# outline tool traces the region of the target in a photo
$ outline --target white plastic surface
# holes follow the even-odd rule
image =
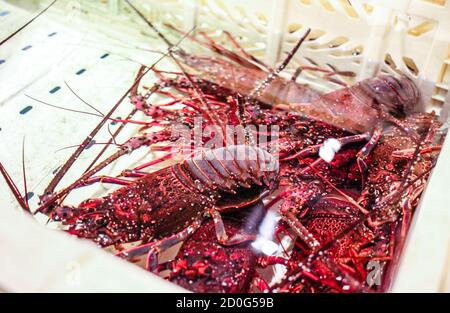
[[[159,56],[143,49],[165,50],[164,46],[140,19],[135,16],[123,1],[78,1],[60,0],[54,8],[11,41],[0,48],[0,82],[0,158],[22,189],[21,148],[23,136],[26,141],[26,171],[30,190],[39,195],[50,179],[53,171],[67,159],[72,150],[54,151],[79,143],[100,119],[94,116],[63,111],[40,104],[24,95],[68,108],[94,112],[72,94],[65,82],[84,99],[103,112],[107,111],[130,86],[140,63],[149,64]],[[393,63],[403,72],[414,78],[421,88],[426,110],[439,110],[446,117],[450,100],[450,0],[378,0],[374,1],[320,0],[165,0],[134,0],[136,4],[154,21],[169,23],[188,32],[194,26],[227,45],[220,30],[230,31],[248,51],[271,65],[278,63],[308,27],[312,28],[313,39],[305,43],[287,72],[292,71],[298,64],[329,66],[356,73],[356,77],[347,83],[373,75],[380,71],[392,71]],[[449,290],[450,242],[448,227],[450,219],[448,183],[450,179],[449,158],[449,139],[418,210],[392,291],[440,291]],[[29,18],[31,13],[0,1],[0,38],[3,38]],[[66,185],[85,169],[94,153],[101,149],[102,145],[93,145],[80,159],[61,185]],[[298,79],[322,91],[339,88],[335,84],[322,80],[313,73],[304,72]],[[4,184],[0,184],[1,210],[17,206]],[[34,13],[51,1],[8,1],[21,4]],[[131,108],[126,101],[114,116],[125,116]],[[127,126],[126,131],[118,138],[119,142],[134,132],[137,128]],[[96,139],[99,144],[110,138],[105,128]],[[84,190],[82,195],[75,193],[71,202],[87,197]],[[34,107],[25,114],[18,113],[28,106]],[[133,158],[150,157],[143,152]],[[29,201],[36,207],[37,195]],[[103,190],[88,189],[92,195]],[[59,86],[59,91],[49,93]]]
[[[122,261],[99,249],[87,241],[78,240],[60,231],[51,231],[39,225],[28,216],[2,208],[0,212],[0,246],[2,250],[2,256],[0,260],[0,290],[15,292],[183,292],[184,290],[158,277],[150,275],[137,266]]]

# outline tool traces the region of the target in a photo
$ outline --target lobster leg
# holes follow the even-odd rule
[[[439,130],[439,123],[433,123],[429,130],[427,135],[423,141],[423,147],[420,148],[419,153],[420,155],[424,156],[432,153],[441,151],[442,147],[442,145],[437,145],[433,144],[433,140]],[[415,148],[409,148],[409,149],[395,151],[394,150],[393,157],[404,158],[408,158],[410,159],[414,157]]]
[[[148,173],[137,171],[124,170],[121,174],[120,176],[131,178],[140,178],[144,177],[149,174]]]
[[[251,289],[252,287],[257,289],[261,292],[266,293],[270,291],[270,287],[269,285],[262,277],[259,273],[255,273],[255,276],[254,276],[250,285],[250,291],[252,291]]]
[[[242,56],[220,45],[205,33],[201,31],[200,35],[206,39],[208,43],[201,42],[195,38],[192,38],[192,40],[200,44],[205,46],[211,50],[239,64],[245,67],[249,68],[258,69],[261,64],[257,62],[259,66],[257,66],[248,60],[253,61],[253,58],[249,58],[249,53],[248,55],[245,51]],[[243,48],[233,39],[229,33],[225,34],[231,41],[240,51],[242,54]],[[264,65],[263,66],[264,68],[268,68]]]
[[[158,63],[171,53],[170,49],[169,51],[165,53],[149,67],[142,67],[139,72],[132,85],[122,96],[111,109],[102,119],[102,120],[91,132],[84,140],[82,144],[77,149],[70,157],[66,163],[60,168],[45,190],[45,196],[41,197],[42,203],[36,212],[41,212],[57,201],[60,197],[65,195],[76,186],[81,179],[71,185],[58,193],[54,193],[54,190],[59,183],[78,158],[85,148],[92,140],[92,139],[107,122],[115,111],[130,93],[135,93],[142,78],[149,72],[155,68]],[[124,148],[120,150],[96,167],[84,173],[83,177],[90,177],[97,171],[110,163],[114,160],[127,153],[131,150],[135,149],[136,142],[132,142]],[[144,143],[136,139],[138,147]],[[158,86],[154,88],[160,88]]]
[[[268,70],[272,70],[270,67],[263,62],[258,59],[254,56],[245,51],[245,50],[235,39],[228,31],[223,31],[224,34],[232,44],[232,45],[236,47],[241,54],[248,59]]]
[[[289,268],[297,266],[296,265],[296,264],[290,260],[282,257],[274,256],[263,256],[258,258],[258,266],[264,268],[268,266],[280,264],[285,266]]]
[[[129,153],[145,145],[150,145],[154,143],[163,141],[168,140],[170,135],[165,133],[164,130],[153,134],[149,134],[129,139],[126,143],[121,146],[120,150],[119,150],[86,172],[78,179],[73,183],[55,194],[46,194],[43,196],[41,198],[42,205],[35,212],[42,212],[48,207],[62,197],[68,194],[72,190],[81,186],[80,182],[85,181],[116,160],[124,155]]]
[[[402,150],[394,151],[392,155],[395,158],[407,158],[411,159],[414,155],[414,149],[404,149],[406,150]],[[428,154],[436,152],[440,152],[442,148],[442,145],[436,145],[432,146],[426,147],[420,150],[419,152],[421,155]]]
[[[120,176],[127,177],[142,177],[146,175],[148,174],[140,170],[156,165],[165,161],[173,159],[173,157],[177,154],[171,152],[159,158],[143,164],[130,170],[126,170],[122,172]]]
[[[209,212],[214,222],[216,233],[217,239],[219,243],[225,246],[231,246],[241,244],[255,239],[255,235],[242,234],[238,234],[231,238],[227,235],[223,221],[220,212],[216,209],[211,209]]]
[[[376,126],[373,132],[371,137],[368,142],[357,154],[357,163],[361,176],[362,188],[364,188],[365,182],[365,178],[368,168],[368,167],[365,161],[374,148],[378,142],[382,134],[382,126],[380,121]]]
[[[313,251],[317,250],[321,245],[320,243],[298,219],[292,212],[283,212],[282,214],[282,218],[290,227],[297,236],[308,245],[309,248]]]
[[[4,178],[14,196],[19,204],[25,211],[30,212],[30,209],[25,198],[22,196],[16,185],[5,168],[1,162],[0,163],[0,172]]]
[[[197,218],[186,228],[180,232],[169,237],[153,242],[137,246],[124,251],[118,253],[117,255],[125,258],[129,260],[142,255],[147,254],[146,269],[153,272],[158,272],[158,256],[162,251],[167,249],[185,240],[195,233],[201,225],[203,221],[203,218]]]
[[[317,145],[310,146],[288,157],[282,159],[280,160],[284,162],[292,160],[299,158],[303,158],[313,154],[317,154],[318,153],[320,148],[323,147],[323,144],[319,144]],[[344,146],[349,144],[367,140],[371,137],[369,133],[364,133],[362,134],[354,135],[341,138],[337,139],[341,146]]]
[[[80,181],[80,186],[85,186],[100,182],[101,183],[105,183],[126,186],[133,182],[131,181],[115,177],[113,177],[101,175],[102,176],[95,176],[81,182]]]
[[[84,172],[83,174],[87,173],[91,169],[94,167],[97,162],[106,151],[109,145],[105,145],[103,148],[91,162]],[[143,98],[138,95],[138,88],[139,84],[136,84],[131,90],[130,101],[136,106],[138,102]],[[108,142],[109,144],[115,141],[116,137],[119,135],[124,128],[126,124],[122,123],[118,128],[112,135]],[[138,111],[135,106],[129,113],[125,119],[131,119]],[[147,95],[148,98],[150,96],[159,89],[159,85],[154,85],[150,90]],[[139,71],[137,77],[141,77],[141,73],[142,74],[146,67],[142,66]]]
[[[125,186],[130,184],[131,181],[123,179],[116,177],[112,177],[101,175],[103,176],[96,176],[88,177],[85,179],[80,180],[78,185],[72,186],[70,187],[73,189],[90,185],[100,182],[103,183],[107,183],[121,185]],[[148,174],[140,171],[140,170],[157,164],[166,160],[170,159],[173,155],[172,153],[164,156],[160,158],[144,164],[139,166],[132,170],[128,170],[121,174],[121,176],[128,177],[142,177]],[[83,175],[84,178],[87,175]]]
[[[381,115],[382,118],[391,123],[397,127],[411,137],[414,141],[419,142],[420,142],[420,138],[418,134],[404,123],[390,114],[382,112]]]
[[[320,246],[320,242],[315,238],[313,236],[309,231],[300,221],[295,214],[288,209],[281,208],[279,211],[282,219],[290,228],[292,232],[292,234],[279,224],[275,230],[275,236],[279,239],[279,233],[283,232],[290,236],[293,241],[296,242],[296,240],[293,235],[295,235],[303,241],[313,251],[317,250]],[[271,207],[275,205],[278,201],[286,196],[290,192],[286,192],[281,194],[276,198],[266,205],[267,210]],[[281,246],[287,256],[289,254],[284,247],[285,246]],[[304,249],[303,248],[299,246],[300,249]]]
[[[281,240],[280,233],[283,233],[287,235],[291,239],[294,244],[296,248],[300,249],[303,253],[307,254],[308,252],[306,247],[305,247],[297,241],[295,235],[290,232],[294,231],[290,231],[284,227],[280,224],[276,226],[275,233],[275,238],[276,236],[278,242],[281,246],[283,250],[283,252],[285,256],[289,256],[290,253],[288,251],[283,245]]]
[[[215,209],[211,209],[210,212],[214,222],[217,239],[218,239],[219,243],[224,243],[228,242],[229,238],[226,232],[222,217],[221,216],[219,212]]]
[[[63,177],[72,166],[88,144],[92,141],[92,139],[100,130],[107,121],[128,95],[139,83],[141,78],[147,74],[152,68],[151,66],[141,73],[135,80],[133,84],[122,96],[111,109],[103,118],[102,120],[91,132],[84,140],[77,150],[73,153],[67,162],[61,167],[45,190],[45,194],[53,194],[54,190]],[[52,197],[54,198],[43,205],[48,205],[56,200],[56,197]]]
[[[252,69],[256,69],[258,70],[261,68],[268,69],[267,65],[258,60],[254,57],[246,52],[245,51],[228,32],[224,31],[224,34],[230,41],[239,51],[242,54],[238,54],[220,45],[214,40],[205,33],[200,31],[200,35],[207,41],[202,41],[198,39],[191,35],[187,36],[190,40],[224,57],[237,63],[242,66]],[[171,29],[183,35],[187,35],[184,32],[171,25],[168,25]]]
[[[356,262],[358,262],[354,259],[358,259],[365,260],[363,259],[378,261],[391,261],[394,255],[394,251],[397,235],[396,237],[397,229],[397,225],[394,221],[390,226],[390,232],[389,239],[387,243],[383,243],[384,246],[388,246],[388,250],[382,249],[380,251],[376,251],[376,248],[372,247],[362,249],[357,253],[355,253],[352,259]]]

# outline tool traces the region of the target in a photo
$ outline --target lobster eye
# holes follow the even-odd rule
[[[54,220],[59,221],[64,221],[69,219],[73,217],[74,215],[72,208],[68,207],[59,207],[55,209],[55,213]]]
[[[100,226],[104,226],[106,223],[106,219],[103,217],[99,217],[95,219],[95,224],[100,227]]]

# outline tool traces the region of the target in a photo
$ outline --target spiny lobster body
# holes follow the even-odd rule
[[[204,215],[207,209],[214,208],[221,210],[237,208],[244,205],[238,201],[226,201],[227,195],[234,194],[240,189],[253,189],[255,200],[264,188],[272,188],[278,173],[278,164],[276,159],[268,152],[260,148],[241,145],[239,146],[230,146],[202,152],[198,155],[187,159],[182,162],[146,175],[139,179],[105,197],[98,199],[91,199],[84,202],[77,208],[62,208],[64,215],[57,211],[60,215],[63,223],[70,225],[69,232],[80,237],[92,239],[103,246],[140,240],[148,241],[153,238],[163,238],[169,235],[176,233],[189,226],[192,221]],[[225,198],[225,202],[220,201]],[[237,198],[242,201],[241,197]]]
[[[266,78],[268,74],[260,69],[250,68],[242,66],[237,66],[229,62],[214,58],[187,57],[184,61],[190,66],[198,72],[200,76],[210,81],[218,84],[222,86],[232,86],[235,92],[238,92],[244,95],[249,95],[258,85],[262,81]],[[271,82],[257,98],[257,100],[267,104],[308,102],[313,101],[320,97],[320,93],[304,85],[302,85],[292,80],[288,80],[281,77],[276,77]]]
[[[378,262],[380,268],[385,269],[395,258],[402,246],[414,208],[422,191],[435,159],[434,153],[441,143],[442,137],[435,135],[440,125],[434,114],[420,113],[410,115],[404,119],[404,125],[416,132],[422,138],[420,146],[409,136],[396,127],[388,128],[381,136],[370,157],[367,178],[362,190],[355,194],[347,190],[342,190],[348,195],[338,194],[334,191],[323,196],[306,210],[300,211],[299,220],[306,229],[306,235],[297,239],[297,246],[290,255],[290,260],[304,260],[310,272],[300,274],[294,279],[284,281],[278,289],[280,291],[313,291],[320,287],[320,291],[343,291],[342,287],[346,285],[347,291],[382,290],[384,286],[369,286],[366,280],[370,267],[370,261]],[[383,272],[383,281],[387,281],[390,275]],[[327,277],[320,284],[316,280],[321,277]],[[319,245],[307,245],[316,240]],[[410,182],[410,186],[404,189],[405,182]],[[291,208],[295,202],[287,203]],[[316,253],[325,246],[321,254]],[[436,143],[432,140],[441,137]],[[322,178],[327,176],[322,171]]]
[[[422,188],[432,166],[432,162],[435,158],[433,151],[429,149],[433,144],[440,145],[441,142],[433,143],[432,140],[441,136],[436,136],[437,130],[441,125],[434,114],[430,113],[417,113],[409,116],[404,120],[404,124],[410,129],[414,131],[422,138],[419,146],[413,139],[397,128],[391,128],[384,132],[380,139],[379,143],[373,151],[368,169],[367,182],[362,190],[359,202],[365,207],[370,208],[375,207],[384,199],[394,192],[400,185],[403,180],[408,179],[410,180],[425,175],[418,183],[410,187],[414,189],[417,184]],[[395,220],[400,213],[401,209],[399,206],[394,206],[387,210],[381,210],[372,219],[373,221],[378,220],[379,223]],[[412,160],[412,156],[416,148],[418,155],[415,160]]]

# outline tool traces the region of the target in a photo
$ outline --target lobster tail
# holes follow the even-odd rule
[[[260,185],[264,184],[270,188],[277,176],[279,164],[277,160],[269,153],[261,148],[245,145],[235,145],[203,152],[202,151],[201,155],[185,161],[182,166],[192,179],[192,184],[197,181],[201,181],[204,187],[234,193],[234,190],[238,187],[250,188],[252,184]]]

